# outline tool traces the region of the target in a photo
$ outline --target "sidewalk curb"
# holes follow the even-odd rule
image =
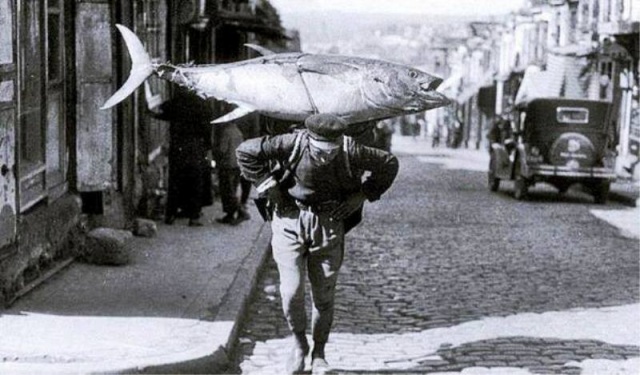
[[[224,345],[217,348],[210,355],[188,361],[127,370],[117,373],[128,374],[175,374],[179,373],[192,374],[225,374],[231,364],[229,354],[232,353],[249,303],[258,281],[258,276],[270,253],[270,243],[271,233],[269,223],[261,223],[261,227],[257,235],[253,240],[250,252],[244,259],[223,299],[215,318],[205,320],[220,321],[232,321],[233,325]]]
[[[614,191],[610,191],[609,196],[610,199],[617,202],[627,205],[631,207],[638,207],[638,199],[628,195]]]
[[[250,300],[257,286],[259,278],[259,274],[265,265],[271,253],[271,248],[270,243],[271,237],[270,222],[264,222],[260,231],[257,235],[250,253],[245,259],[242,266],[238,271],[234,280],[227,293],[223,298],[224,302],[218,312],[215,319],[217,321],[230,320],[234,321],[233,327],[224,349],[228,353],[233,353],[242,324],[246,315]]]

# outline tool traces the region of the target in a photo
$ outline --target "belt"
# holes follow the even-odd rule
[[[334,200],[322,202],[317,203],[307,204],[301,201],[296,200],[295,202],[297,207],[301,210],[308,211],[315,213],[324,213],[331,212],[336,208],[342,203],[340,201]]]

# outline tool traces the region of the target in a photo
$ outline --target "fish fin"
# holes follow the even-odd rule
[[[267,48],[254,44],[246,43],[245,46],[256,51],[262,55],[264,56],[275,55],[276,53],[272,51]]]
[[[358,66],[342,62],[329,62],[320,60],[304,59],[300,59],[297,63],[298,68],[300,72],[305,72],[321,74],[326,75],[333,75],[356,72],[360,70]]]
[[[213,124],[223,123],[232,121],[247,115],[255,111],[255,109],[251,107],[247,106],[240,105],[232,111],[216,119],[211,122]]]
[[[151,59],[145,50],[143,45],[139,38],[129,29],[122,25],[116,23],[116,26],[120,32],[124,40],[131,58],[132,63],[130,75],[122,87],[107,100],[100,109],[107,109],[117,104],[126,98],[138,88],[154,71]]]

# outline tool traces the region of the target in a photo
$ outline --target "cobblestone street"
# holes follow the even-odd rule
[[[637,340],[638,327],[610,327],[611,316],[628,317],[638,313],[639,277],[638,240],[623,237],[617,229],[592,215],[590,209],[622,209],[618,202],[596,207],[588,195],[572,190],[563,196],[545,186],[533,188],[529,201],[515,201],[509,184],[504,184],[498,193],[490,193],[486,186],[486,174],[480,171],[442,168],[433,162],[450,156],[439,155],[437,149],[427,158],[406,154],[400,156],[401,172],[392,189],[379,202],[365,205],[365,222],[347,236],[346,259],[339,278],[334,328],[327,350],[327,359],[334,368],[331,373],[426,373],[486,369],[526,373],[577,374],[582,372],[581,363],[594,360],[593,366],[632,363],[636,370],[640,350]],[[245,373],[279,373],[289,345],[287,327],[281,312],[276,265],[269,259],[239,340],[235,371]],[[573,309],[579,309],[585,313],[576,317]]]

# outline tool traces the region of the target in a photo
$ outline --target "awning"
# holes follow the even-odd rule
[[[515,106],[521,106],[537,98],[548,97],[558,97],[560,93],[560,87],[562,84],[562,76],[558,77],[555,77],[547,71],[542,71],[536,66],[531,66],[526,70],[521,84],[516,95],[515,102]]]
[[[257,16],[251,13],[227,12],[218,12],[215,22],[216,26],[222,26],[233,27],[245,31],[252,32],[266,36],[284,39],[290,39],[285,30],[278,25],[266,23]]]
[[[495,84],[491,84],[493,85],[481,87],[478,93],[478,107],[485,115],[490,116],[494,116],[495,112],[497,89]]]
[[[461,84],[462,76],[459,74],[454,74],[445,79],[441,85],[437,89],[437,91],[447,94],[447,93],[451,96],[455,96],[457,93]]]
[[[570,45],[564,46],[550,47],[548,52],[552,55],[575,56],[588,56],[594,52],[592,45],[576,44],[572,44]]]
[[[536,98],[547,97],[555,97],[572,98],[576,99],[588,97],[586,90],[582,82],[584,78],[579,76],[586,61],[584,58],[573,56],[548,54],[547,69],[542,72],[538,66],[531,66],[526,69],[523,79],[515,99],[515,106],[521,106]]]

